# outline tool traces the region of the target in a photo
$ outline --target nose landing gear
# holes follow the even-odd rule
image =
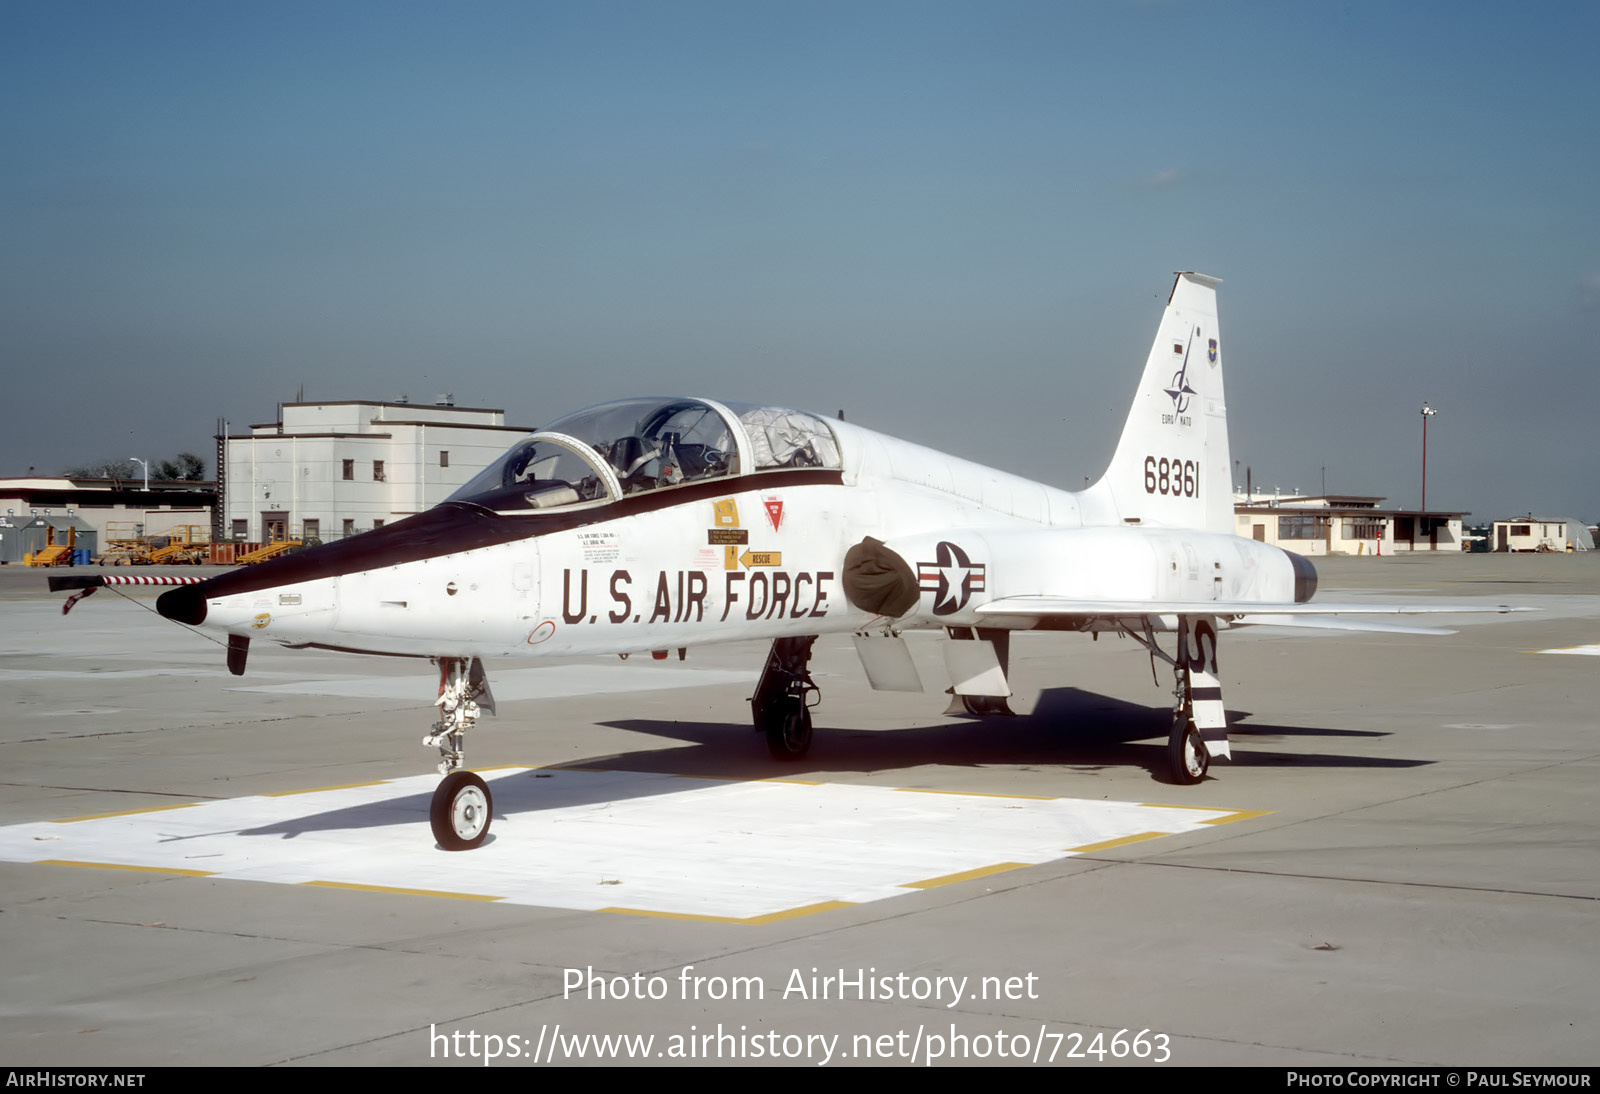
[[[464,738],[483,712],[495,713],[494,700],[480,659],[439,658],[440,684],[436,706],[440,707],[440,719],[432,727],[434,732],[423,738],[423,744],[439,748],[441,759],[437,769],[445,777],[434,792],[430,807],[430,826],[440,848],[451,851],[468,850],[481,845],[488,835],[492,814],[492,796],[482,777],[461,769],[464,762]]]

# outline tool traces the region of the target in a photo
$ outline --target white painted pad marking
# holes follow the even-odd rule
[[[1556,648],[1540,650],[1535,652],[1547,654],[1559,654],[1600,656],[1600,644],[1590,644],[1566,648]]]
[[[616,908],[656,913],[746,919],[828,902],[865,902],[907,893],[907,885],[1006,863],[1039,863],[1069,857],[1069,849],[1155,832],[1182,833],[1233,815],[1231,811],[1069,799],[1032,799],[907,791],[862,785],[724,781],[618,771],[593,772],[515,768],[484,773],[495,799],[492,839],[474,852],[448,853],[435,848],[426,815],[436,776],[278,797],[247,797],[158,812],[0,827],[0,861],[52,860],[206,872],[225,878],[292,884],[314,881],[482,895],[520,904],[588,910]]]

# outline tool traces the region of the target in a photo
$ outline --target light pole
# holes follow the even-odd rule
[[[148,461],[140,459],[136,457],[129,457],[130,461],[140,464],[143,468],[144,480],[144,488],[147,492],[149,488],[149,472]]]
[[[1436,414],[1435,410],[1428,405],[1426,400],[1421,408],[1422,424],[1422,485],[1421,512],[1426,513],[1426,439],[1428,418]]]

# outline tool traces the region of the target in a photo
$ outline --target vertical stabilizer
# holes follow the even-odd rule
[[[1219,279],[1191,272],[1179,272],[1114,455],[1104,477],[1086,492],[1093,504],[1085,509],[1114,514],[1118,523],[1192,529],[1229,534],[1236,533],[1222,371],[1222,346],[1217,321],[1216,290]]]

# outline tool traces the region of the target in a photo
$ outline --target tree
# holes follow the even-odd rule
[[[190,452],[182,452],[171,458],[149,461],[149,477],[155,481],[204,481],[206,469],[204,459]],[[131,458],[70,467],[63,471],[64,476],[80,478],[143,479],[144,469]]]
[[[63,474],[68,477],[81,478],[99,478],[126,479],[140,476],[137,466],[130,460],[121,460],[74,466],[64,470]]]
[[[205,473],[204,461],[197,455],[187,452],[183,452],[171,459],[166,459],[152,464],[152,476],[171,481],[202,481]]]

